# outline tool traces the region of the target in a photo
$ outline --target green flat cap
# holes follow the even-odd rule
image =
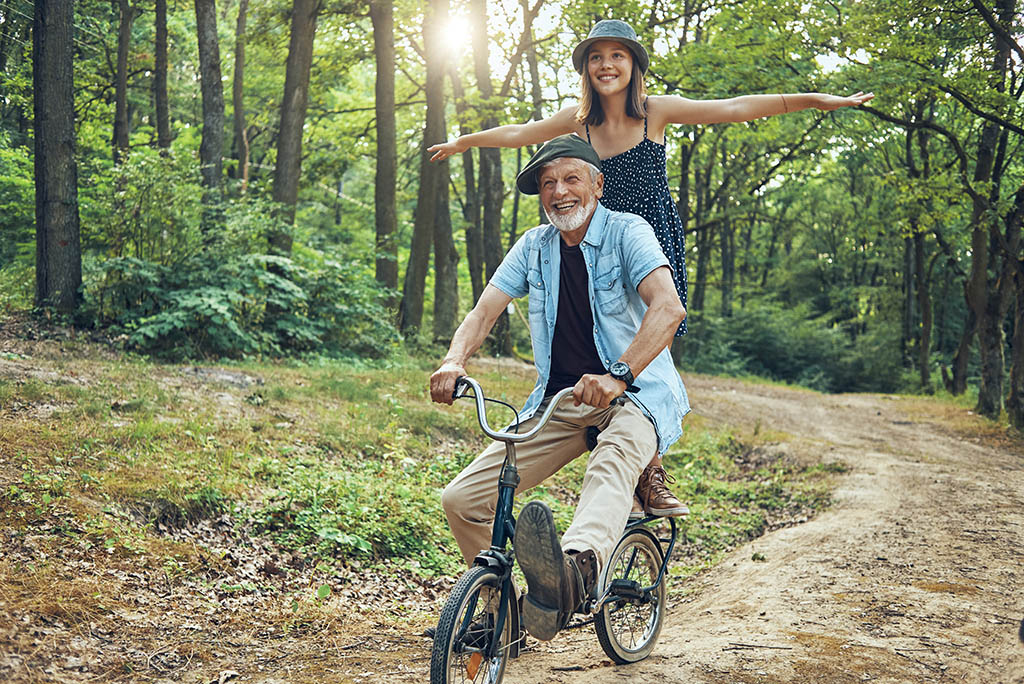
[[[565,157],[582,159],[601,170],[601,160],[592,146],[586,141],[574,134],[565,134],[554,138],[541,146],[518,175],[516,181],[517,187],[521,193],[536,196],[539,192],[537,175],[541,167],[545,164],[556,159]]]
[[[582,74],[584,70],[583,63],[587,49],[592,43],[602,40],[610,40],[620,42],[625,45],[631,50],[642,73],[646,73],[649,65],[649,57],[645,48],[641,45],[633,28],[624,21],[611,19],[598,21],[592,28],[587,38],[580,42],[574,49],[572,56],[572,62],[577,72]]]

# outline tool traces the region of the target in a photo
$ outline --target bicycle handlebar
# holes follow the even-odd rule
[[[546,426],[559,402],[567,395],[572,393],[573,387],[565,388],[553,395],[538,423],[530,431],[521,434],[512,432],[494,430],[487,421],[482,388],[476,380],[468,376],[461,376],[456,380],[453,398],[457,399],[467,396],[466,392],[469,388],[473,390],[479,423],[485,434],[498,441],[517,443],[528,441]]]

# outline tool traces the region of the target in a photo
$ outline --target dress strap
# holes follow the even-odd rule
[[[587,137],[588,143],[592,145],[589,128],[589,123],[585,123],[585,129]]]
[[[648,130],[647,107],[647,99],[645,98],[643,106],[644,106],[644,140],[646,141],[648,138]]]

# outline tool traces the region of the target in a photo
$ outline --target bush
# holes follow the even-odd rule
[[[89,270],[85,289],[87,314],[94,323],[124,333],[131,347],[166,358],[229,357],[314,352],[335,355],[355,355],[378,358],[389,353],[399,340],[383,302],[388,293],[380,289],[373,278],[359,269],[317,256],[303,264],[288,258],[262,254],[245,254],[224,260],[209,256],[192,257],[172,267],[129,257],[108,260]]]
[[[704,314],[691,317],[683,360],[686,367],[701,372],[735,375],[750,374],[803,385],[822,391],[843,391],[845,382],[840,370],[846,342],[839,332],[805,316],[799,309],[787,309],[778,304],[772,302],[752,304],[727,318]]]
[[[35,196],[32,159],[27,148],[11,148],[6,134],[0,131],[0,269],[7,268],[20,252],[31,252],[33,247],[35,215]]]

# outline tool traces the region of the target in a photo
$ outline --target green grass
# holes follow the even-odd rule
[[[439,502],[441,489],[485,446],[470,401],[444,408],[430,403],[425,389],[433,361],[417,358],[368,365],[331,361],[279,364],[240,363],[222,367],[261,379],[263,383],[242,387],[205,383],[175,367],[129,357],[119,362],[83,362],[73,369],[85,384],[0,383],[0,408],[14,398],[29,405],[58,399],[67,405],[42,424],[25,414],[0,426],[0,439],[19,451],[17,491],[0,494],[34,506],[59,499],[99,501],[111,511],[130,511],[135,519],[96,513],[93,507],[79,506],[88,538],[136,552],[157,519],[179,525],[226,511],[240,525],[288,550],[330,562],[398,560],[426,575],[456,573],[461,563]],[[826,505],[828,473],[822,467],[798,468],[777,464],[752,472],[742,472],[732,458],[747,448],[732,432],[691,421],[685,436],[666,456],[666,468],[678,480],[673,489],[693,511],[683,527],[684,575],[706,565],[723,551],[763,532],[769,515]],[[561,529],[569,525],[586,462],[584,455],[528,496],[550,504]],[[530,372],[470,369],[494,395],[518,406],[533,387]],[[506,409],[493,410],[492,425],[513,419]],[[755,433],[747,441],[766,439]]]

